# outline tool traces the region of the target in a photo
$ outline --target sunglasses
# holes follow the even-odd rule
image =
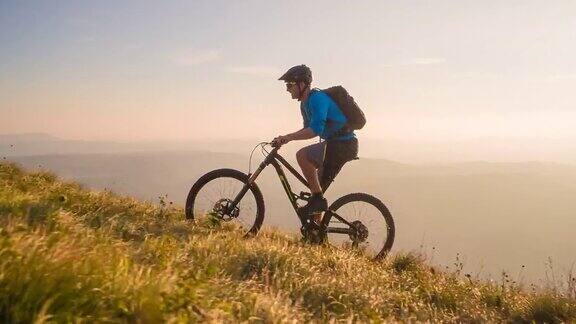
[[[288,89],[297,84],[296,82],[286,82],[286,88]]]

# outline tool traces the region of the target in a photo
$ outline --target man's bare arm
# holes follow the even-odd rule
[[[281,144],[285,144],[291,141],[296,140],[304,140],[313,138],[317,136],[314,132],[309,126],[298,131],[285,135],[276,137],[273,141],[274,142]]]
[[[287,141],[300,140],[305,140],[313,138],[317,136],[319,136],[309,127],[300,130],[284,136],[287,140]]]

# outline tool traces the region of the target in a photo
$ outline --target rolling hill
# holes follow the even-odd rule
[[[395,253],[382,262],[369,261],[360,251],[323,246],[311,246],[281,232],[268,230],[251,239],[243,239],[232,225],[205,218],[192,223],[184,220],[182,209],[164,204],[158,206],[106,191],[89,191],[74,183],[61,181],[48,172],[28,173],[12,164],[2,163],[0,167],[0,252],[1,257],[0,296],[0,317],[3,322],[70,322],[74,321],[139,322],[231,322],[246,321],[271,322],[300,321],[323,322],[334,320],[356,321],[529,322],[568,322],[576,320],[575,290],[543,290],[521,285],[505,276],[500,283],[486,283],[464,272],[458,263],[446,270],[431,266],[418,254]]]

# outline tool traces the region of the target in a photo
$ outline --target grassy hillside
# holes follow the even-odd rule
[[[556,272],[565,274],[576,260],[576,241],[574,237],[576,201],[576,167],[550,163],[471,163],[419,166],[402,164],[384,160],[362,158],[346,165],[327,194],[329,202],[353,191],[366,192],[381,198],[392,211],[396,222],[396,249],[410,250],[422,244],[430,248],[435,247],[433,259],[440,264],[451,264],[458,253],[465,261],[464,271],[480,275],[484,278],[499,278],[503,269],[516,274],[521,271],[524,282],[541,284],[548,270],[548,258],[554,260]],[[64,154],[41,156],[11,157],[10,159],[30,169],[55,171],[60,177],[77,181],[94,190],[109,189],[142,199],[157,200],[158,196],[168,195],[167,199],[182,206],[192,184],[207,171],[222,167],[228,167],[247,171],[249,157],[235,154],[202,152],[141,152],[120,154]],[[267,213],[265,224],[276,226],[287,232],[298,232],[299,224],[274,170],[270,168],[261,173],[257,181],[264,195]],[[295,193],[305,189],[299,182],[289,175]],[[252,171],[263,157],[255,155],[252,164]],[[283,152],[286,158],[294,157]]]
[[[184,221],[182,211],[169,205],[156,206],[106,192],[90,192],[73,183],[59,182],[54,175],[43,173],[28,174],[13,165],[0,163],[0,321],[9,322],[98,320],[115,322],[262,321],[268,322],[297,321],[328,321],[332,319],[423,321],[576,321],[576,301],[553,291],[523,290],[505,278],[499,283],[480,283],[458,271],[442,272],[428,267],[422,258],[412,254],[394,254],[382,263],[375,263],[353,251],[305,245],[296,238],[272,231],[264,232],[254,239],[243,239],[231,226],[221,225],[207,219],[192,223]]]

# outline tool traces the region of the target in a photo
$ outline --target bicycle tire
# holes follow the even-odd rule
[[[243,184],[247,184],[249,177],[244,173],[234,169],[218,169],[207,173],[198,179],[191,188],[187,197],[185,208],[185,215],[187,219],[192,220],[196,219],[199,215],[194,215],[194,208],[197,196],[202,189],[209,183],[214,180],[224,178],[229,178],[238,180]],[[256,214],[254,223],[244,236],[252,236],[257,234],[261,227],[264,219],[265,208],[264,201],[262,194],[256,183],[252,183],[246,194],[252,193],[256,203]],[[222,198],[235,198],[233,197],[219,197]]]
[[[377,209],[385,220],[387,237],[381,249],[377,253],[373,260],[379,260],[384,259],[393,246],[395,235],[395,225],[391,213],[382,201],[371,195],[363,193],[351,193],[339,198],[330,205],[329,209],[337,214],[337,210],[348,204],[355,202],[362,202],[370,204]],[[339,215],[348,221],[353,223],[354,219],[346,219],[345,215]]]

